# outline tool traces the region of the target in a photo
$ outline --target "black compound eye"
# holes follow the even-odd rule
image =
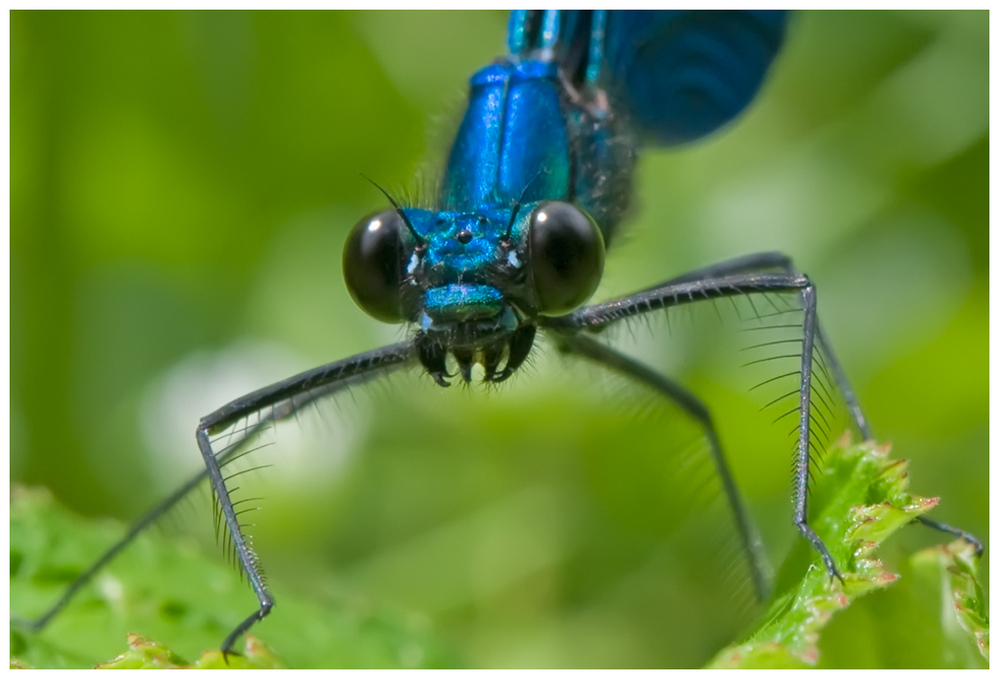
[[[564,314],[583,304],[595,291],[602,277],[605,251],[603,237],[598,227],[590,217],[572,205],[562,202],[547,202],[538,207],[531,216],[528,239],[528,257],[535,294],[542,313],[550,315]]]
[[[343,257],[343,269],[347,287],[353,299],[366,313],[379,320],[387,322],[399,322],[403,320],[401,305],[401,293],[402,271],[405,266],[403,255],[402,233],[406,226],[397,210],[388,210],[367,217],[354,226],[346,242]]]

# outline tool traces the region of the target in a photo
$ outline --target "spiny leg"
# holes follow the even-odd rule
[[[261,410],[301,397],[307,402],[315,399],[309,395],[314,391],[326,396],[341,389],[367,381],[383,373],[400,368],[416,359],[416,350],[412,342],[403,342],[322,366],[261,389],[233,401],[202,419],[196,431],[196,438],[206,466],[206,470],[236,554],[236,559],[260,602],[258,609],[240,623],[222,642],[221,651],[225,654],[230,653],[235,642],[257,622],[263,619],[274,606],[274,599],[266,587],[258,560],[245,537],[220,468],[219,460],[212,448],[210,434],[220,431]],[[295,413],[292,408],[283,415]]]
[[[73,597],[144,530],[158,520],[207,478],[211,477],[213,489],[217,498],[228,495],[220,470],[244,453],[241,446],[273,421],[292,416],[302,407],[354,385],[366,382],[382,374],[403,367],[415,357],[411,342],[403,342],[316,368],[237,399],[202,420],[197,433],[199,446],[204,458],[208,452],[205,470],[194,476],[141,518],[69,586],[57,602],[40,617],[28,620],[11,614],[11,623],[33,631],[41,630],[66,607]],[[221,650],[227,654],[241,634],[270,611],[274,601],[264,588],[259,566],[254,564],[248,575],[260,602],[260,608],[238,626],[222,644]],[[209,435],[270,408],[270,418],[258,418],[256,422],[240,429],[217,455],[212,448]],[[236,520],[240,512],[233,509],[233,501],[228,501],[229,511],[223,510],[227,526],[234,534],[234,544],[243,537]],[[248,561],[253,564],[252,554],[245,547],[237,556],[244,570]]]
[[[795,472],[794,505],[794,522],[799,531],[813,546],[821,556],[830,575],[842,580],[841,576],[830,553],[823,542],[808,523],[808,485],[810,477],[809,465],[811,461],[810,418],[812,395],[812,370],[813,352],[816,335],[816,298],[815,289],[811,284],[801,290],[804,311],[800,377],[799,434]]]
[[[820,555],[831,577],[840,577],[832,556],[823,541],[808,524],[808,490],[810,454],[813,445],[810,439],[810,410],[812,394],[812,365],[816,334],[816,299],[814,286],[806,276],[792,272],[753,272],[759,257],[767,270],[787,265],[788,259],[773,252],[723,263],[676,278],[660,286],[618,299],[583,308],[566,316],[541,321],[540,325],[567,335],[583,330],[600,330],[613,323],[640,315],[697,301],[772,292],[794,292],[801,295],[804,311],[799,392],[799,420],[795,459],[796,469],[793,494],[794,506],[794,522],[799,531]],[[710,276],[697,278],[707,272]]]
[[[221,646],[223,654],[230,653],[235,641],[256,622],[264,618],[274,606],[274,600],[264,584],[257,557],[245,539],[218,463],[209,440],[209,427],[201,425],[197,431],[196,437],[217,502],[221,510],[235,548],[241,569],[246,575],[259,601],[259,609],[241,623],[226,637]]]
[[[865,440],[874,440],[872,429],[862,409],[852,386],[840,364],[824,331],[817,318],[816,323],[816,340],[827,362],[855,425]],[[984,550],[984,545],[980,539],[965,530],[942,523],[920,516],[913,521],[935,530],[950,534],[972,545],[977,555],[981,555]],[[791,260],[786,258],[785,271],[794,272]],[[762,254],[769,257],[780,256],[776,253]],[[775,261],[776,267],[779,262]]]
[[[764,252],[733,259],[698,269],[670,280],[663,285],[681,283],[719,276],[726,276],[741,272],[763,271],[777,269],[792,275],[796,273],[791,258],[779,252]],[[827,362],[830,371],[844,400],[851,418],[863,439],[868,440],[874,439],[873,432],[852,386],[845,373],[817,316],[815,322],[815,340]],[[982,542],[975,536],[964,530],[923,517],[918,517],[914,521],[930,528],[950,534],[971,544],[978,555],[983,553],[984,547]]]
[[[708,440],[713,461],[729,505],[733,513],[750,566],[755,592],[760,601],[766,600],[770,591],[771,571],[763,549],[763,545],[744,505],[722,450],[715,427],[707,407],[693,394],[683,387],[647,366],[588,337],[578,334],[574,335],[556,335],[564,350],[574,353],[618,371],[647,385],[675,403],[700,423]]]

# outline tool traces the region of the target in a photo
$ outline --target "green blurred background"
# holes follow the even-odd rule
[[[236,396],[301,370],[404,337],[401,330],[372,321],[353,305],[341,282],[340,249],[351,225],[385,201],[360,173],[388,187],[415,187],[442,154],[462,108],[465,78],[504,50],[505,13],[207,13],[12,12],[11,22],[11,480],[50,488],[60,501],[84,515],[133,518],[200,465],[193,434],[198,417]],[[745,581],[718,548],[733,542],[710,508],[684,516],[685,491],[697,483],[669,453],[694,430],[646,395],[540,349],[538,361],[499,392],[436,388],[420,374],[390,381],[388,389],[363,390],[281,429],[257,462],[270,463],[255,541],[278,597],[333,578],[344,590],[426,616],[470,666],[681,666],[702,664],[751,620]],[[713,261],[761,250],[782,249],[818,282],[821,317],[880,439],[910,461],[914,492],[942,497],[934,517],[988,537],[988,14],[984,12],[827,12],[795,15],[785,48],[757,102],[736,125],[691,147],[644,154],[628,236],[611,254],[597,300],[623,294]],[[740,368],[738,321],[718,324],[711,312],[680,329],[655,322],[618,335],[621,344],[693,387],[712,407],[736,474],[776,563],[793,542],[788,466],[791,442],[752,392],[753,374]],[[829,665],[922,665],[919,645],[883,645],[862,632],[889,628],[905,609],[890,592],[872,596],[834,621],[822,652]],[[939,537],[914,528],[885,548],[887,562]],[[181,523],[197,531],[210,521],[197,514]],[[281,604],[259,632],[280,624]]]

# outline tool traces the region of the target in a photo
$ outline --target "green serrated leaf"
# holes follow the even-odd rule
[[[815,553],[803,561],[803,551],[811,550],[803,540],[782,567],[776,592],[764,616],[744,642],[723,649],[711,662],[711,668],[736,668],[814,667],[819,661],[819,635],[834,615],[865,594],[889,586],[899,577],[885,568],[874,552],[886,538],[935,506],[938,501],[909,494],[906,461],[889,459],[889,448],[868,443],[852,445],[845,437],[830,450],[820,466],[823,473],[813,493],[812,524],[824,540],[843,576],[842,581],[832,580]],[[968,560],[961,566],[948,566],[943,572],[956,582],[955,606],[963,627],[988,653],[988,636],[982,592],[974,578],[974,563]]]
[[[109,669],[177,668],[190,667],[187,662],[160,643],[150,641],[137,634],[128,634],[129,651],[108,662],[98,664],[96,668]]]
[[[274,652],[252,635],[246,636],[242,653],[224,655],[218,650],[205,651],[195,663],[190,663],[178,656],[163,644],[148,640],[137,634],[128,634],[129,651],[110,661],[96,665],[100,669],[198,668],[205,669],[271,669],[283,667]]]

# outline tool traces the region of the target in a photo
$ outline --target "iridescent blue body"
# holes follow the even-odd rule
[[[402,318],[416,323],[442,347],[485,347],[543,312],[532,296],[527,236],[533,211],[546,200],[572,203],[597,224],[605,246],[610,245],[629,202],[637,147],[642,142],[669,144],[689,141],[714,130],[737,115],[751,101],[782,41],[786,18],[783,12],[513,12],[508,40],[510,53],[471,76],[468,106],[451,149],[438,198],[439,211],[402,208],[409,230],[404,233],[405,265]]]

